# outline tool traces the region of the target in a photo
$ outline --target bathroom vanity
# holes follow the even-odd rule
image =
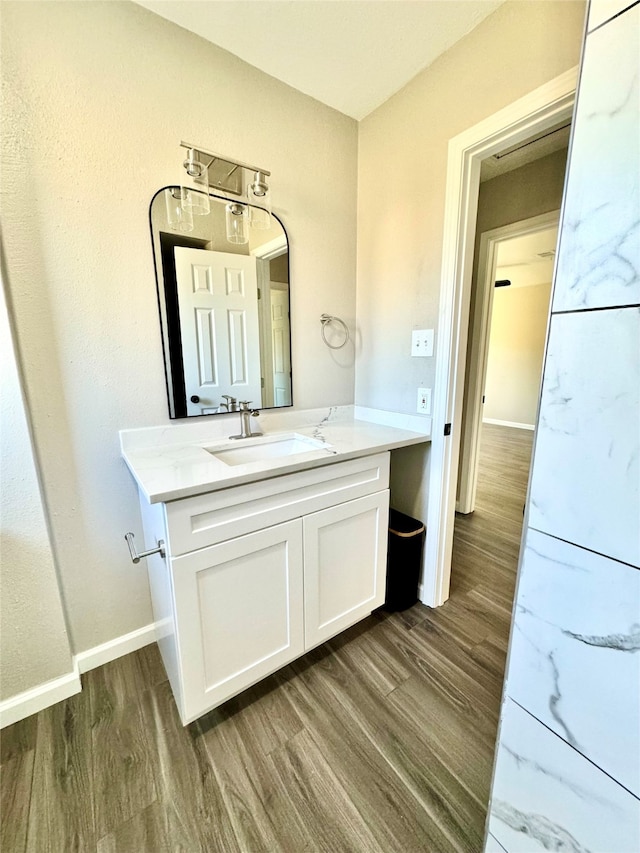
[[[389,494],[390,449],[428,441],[429,434],[356,419],[351,406],[313,426],[308,425],[318,415],[301,413],[289,413],[298,422],[294,431],[282,429],[238,442],[211,435],[212,427],[204,423],[121,432],[122,453],[138,485],[146,548],[152,549],[160,542],[163,552],[147,557],[157,639],[183,724],[188,723],[368,615],[384,602]],[[425,419],[410,418],[411,426],[425,428]],[[226,431],[233,420],[224,418]]]

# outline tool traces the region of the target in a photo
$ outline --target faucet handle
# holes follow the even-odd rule
[[[256,417],[260,416],[260,411],[257,409],[250,409],[251,401],[244,401],[240,403],[241,408],[240,409],[241,412],[248,412],[251,416]]]

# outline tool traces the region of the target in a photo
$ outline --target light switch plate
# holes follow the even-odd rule
[[[426,357],[433,356],[434,334],[434,329],[426,330],[413,330],[412,335],[411,357]]]
[[[418,388],[417,397],[417,405],[416,409],[419,414],[431,414],[431,406],[432,390],[427,388]]]

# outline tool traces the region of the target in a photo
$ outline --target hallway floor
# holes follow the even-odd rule
[[[481,452],[481,470],[476,513],[456,520],[451,600],[434,611],[419,604],[401,614],[377,613],[188,727],[181,727],[155,645],[85,674],[82,693],[2,731],[2,852],[56,853],[205,853],[277,853],[395,853],[480,853],[482,847],[532,439],[532,432],[484,425]]]

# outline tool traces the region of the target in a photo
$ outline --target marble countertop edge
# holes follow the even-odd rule
[[[364,456],[430,441],[431,418],[350,406],[317,410],[293,411],[261,419],[264,437],[287,432],[324,442],[328,447],[305,453],[233,465],[228,465],[204,449],[209,445],[228,442],[230,423],[235,429],[237,417],[229,416],[212,425],[202,421],[193,424],[120,431],[122,455],[140,490],[150,503],[167,502],[353,459]],[[242,442],[233,442],[229,447],[242,448]]]

